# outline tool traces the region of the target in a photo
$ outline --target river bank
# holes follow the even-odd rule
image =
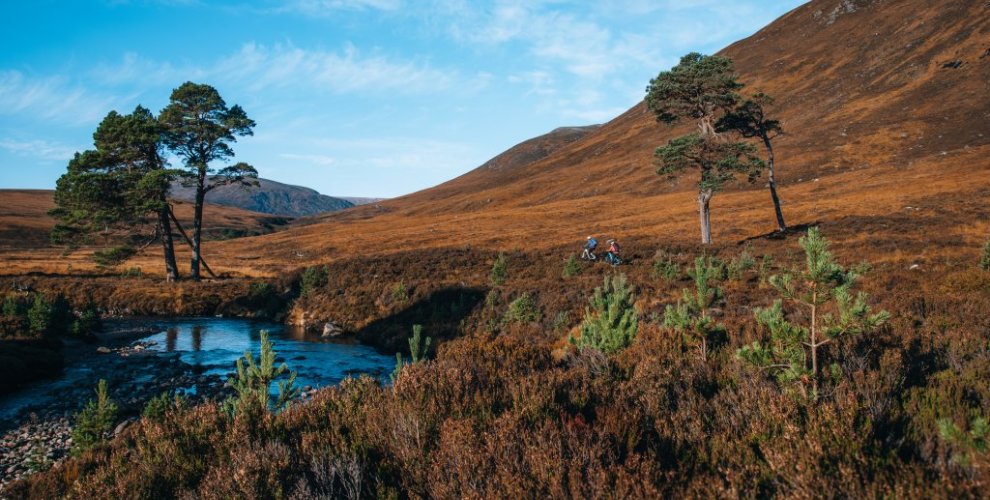
[[[65,341],[65,370],[55,378],[36,382],[0,399],[0,485],[48,467],[66,457],[72,445],[71,428],[75,416],[94,395],[94,388],[101,378],[107,380],[111,397],[119,407],[115,434],[138,418],[149,400],[165,392],[181,393],[194,405],[210,400],[222,400],[234,394],[225,381],[233,373],[235,360],[246,351],[258,352],[258,331],[271,330],[279,360],[298,373],[297,386],[303,390],[302,398],[308,398],[317,388],[337,383],[348,376],[366,374],[382,379],[394,368],[394,357],[379,353],[370,347],[352,342],[325,339],[275,323],[235,318],[196,317],[192,318],[136,318],[109,320],[96,342]]]

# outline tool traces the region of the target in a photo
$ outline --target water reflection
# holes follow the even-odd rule
[[[176,350],[176,346],[178,334],[179,331],[177,327],[169,327],[166,331],[166,335],[165,342],[166,340],[165,350],[168,352],[173,352]]]
[[[191,330],[192,334],[192,345],[191,347],[193,351],[200,351],[202,347],[202,339],[205,328],[199,325],[194,325]]]

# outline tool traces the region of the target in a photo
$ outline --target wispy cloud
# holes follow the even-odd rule
[[[329,166],[334,165],[338,161],[330,156],[311,154],[306,154],[284,153],[279,155],[279,157],[289,160],[296,161],[302,163],[307,163],[312,165]]]
[[[108,111],[127,99],[111,95],[103,95],[87,90],[81,85],[70,82],[67,78],[59,76],[51,76],[39,78],[28,77],[17,71],[0,71],[0,115],[29,115],[43,120],[72,125],[90,123],[100,119]]]
[[[78,150],[71,147],[42,140],[31,140],[25,141],[8,138],[0,139],[0,148],[19,156],[28,157],[47,162],[57,162],[62,161],[67,162],[74,154]]]
[[[340,51],[309,50],[289,45],[275,45],[270,47],[249,42],[237,53],[227,58],[216,67],[214,76],[232,81],[247,81],[253,90],[272,88],[303,87],[318,91],[328,91],[336,93],[397,91],[402,93],[437,92],[452,88],[459,77],[455,71],[436,69],[427,64],[413,60],[396,60],[381,54],[366,55],[352,45],[347,45]]]
[[[319,16],[327,15],[339,11],[351,11],[372,10],[393,11],[399,9],[402,5],[402,0],[288,0],[277,10],[302,13],[306,15]]]

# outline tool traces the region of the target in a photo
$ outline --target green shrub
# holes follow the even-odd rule
[[[32,306],[27,310],[27,315],[30,331],[37,333],[44,333],[49,331],[52,314],[52,308],[50,303],[40,294],[35,294]]]
[[[718,343],[724,340],[725,332],[724,326],[715,322],[711,316],[711,309],[715,307],[722,298],[722,291],[713,282],[723,269],[715,258],[700,256],[695,259],[695,266],[688,273],[695,282],[695,290],[683,289],[681,298],[675,306],[669,305],[665,307],[664,326],[680,333],[683,343],[688,346],[696,347],[702,360],[706,360],[711,349]]]
[[[302,275],[300,283],[300,294],[304,296],[317,289],[326,286],[328,282],[329,270],[328,266],[325,265],[321,266],[314,266],[306,268]]]
[[[986,457],[990,449],[990,422],[984,417],[978,416],[972,418],[969,425],[970,429],[968,432],[961,429],[950,419],[945,418],[938,421],[939,431],[941,438],[954,446],[958,451],[953,457],[954,461],[965,467],[969,467],[973,465],[974,458],[978,456]]]
[[[410,297],[409,292],[403,281],[399,280],[401,281],[393,286],[391,297],[392,301],[396,303],[404,303],[408,301]]]
[[[432,341],[431,337],[422,337],[423,325],[415,324],[412,328],[412,335],[408,340],[411,363],[417,363],[424,362]],[[406,364],[401,354],[396,352],[396,367],[391,375],[391,379],[393,383],[397,380],[403,368]]]
[[[0,310],[3,316],[14,318],[26,318],[28,309],[26,304],[16,296],[12,295],[8,295],[4,299],[2,307]]]
[[[236,360],[236,377],[228,378],[228,383],[238,394],[224,405],[229,413],[249,409],[258,408],[267,410],[271,408],[278,410],[287,406],[289,402],[299,394],[299,390],[293,386],[297,375],[294,371],[289,371],[285,363],[275,367],[276,354],[269,339],[269,334],[268,330],[261,330],[260,335],[260,354],[257,362],[250,351],[246,351],[241,359]],[[277,381],[278,397],[272,406],[270,399],[270,385]],[[287,376],[285,380],[279,380],[283,375]]]
[[[632,289],[627,283],[627,277],[623,274],[612,276],[606,276],[602,287],[596,287],[587,307],[584,319],[580,329],[580,338],[570,338],[570,342],[582,350],[592,348],[606,354],[617,352],[631,345],[638,331],[638,314],[634,307],[635,297]]]
[[[680,267],[669,253],[662,249],[657,251],[652,266],[652,277],[655,279],[661,279],[667,282],[675,280],[678,276],[680,272]]]
[[[764,254],[761,259],[758,271],[759,275],[759,282],[762,287],[767,284],[774,265],[773,257],[768,254]]]
[[[248,294],[247,302],[256,317],[272,317],[282,310],[284,305],[283,299],[279,295],[275,286],[270,283],[261,281],[251,283]]]
[[[751,252],[750,253],[751,248],[747,245],[738,256],[730,260],[726,267],[726,274],[729,279],[736,280],[741,279],[744,272],[755,267],[756,261]]]
[[[542,316],[532,296],[528,293],[524,293],[509,303],[509,305],[503,317],[503,323],[521,323],[536,322],[541,320]]]
[[[985,271],[990,271],[990,240],[989,238],[984,246],[980,262],[980,268]]]
[[[94,305],[90,304],[81,312],[78,318],[73,321],[71,329],[72,336],[79,338],[87,339],[92,338],[95,333],[102,331],[102,324],[100,316]]]
[[[129,245],[122,245],[105,250],[95,251],[92,257],[93,261],[101,268],[107,267],[110,268],[116,267],[123,263],[136,254],[137,250]]]
[[[97,399],[88,401],[85,407],[76,417],[75,425],[72,431],[72,454],[76,456],[91,448],[96,444],[106,439],[113,428],[117,412],[117,405],[110,399],[106,380],[102,379],[98,382],[96,390]]]
[[[493,264],[490,275],[490,281],[493,287],[501,286],[507,280],[507,260],[504,253],[500,253]]]
[[[161,422],[170,411],[182,410],[187,407],[188,403],[185,397],[179,394],[175,394],[169,391],[165,391],[149,400],[142,412],[142,417],[150,421]]]
[[[787,300],[803,306],[811,314],[806,324],[796,324],[787,319],[779,299],[768,309],[755,309],[754,314],[758,323],[769,331],[771,337],[767,343],[755,342],[738,350],[737,357],[750,364],[771,371],[780,382],[812,381],[811,398],[818,398],[820,372],[818,360],[819,350],[840,336],[857,335],[871,332],[889,320],[890,316],[886,311],[872,312],[865,293],[852,294],[852,289],[858,276],[854,271],[846,271],[836,263],[828,249],[828,242],[814,226],[798,241],[806,254],[806,269],[796,276],[788,274],[772,276],[768,281]]]
[[[121,274],[122,277],[127,278],[139,278],[143,276],[143,270],[139,267],[131,267],[124,270]]]
[[[565,278],[573,277],[581,273],[581,268],[574,254],[571,254],[565,262],[563,269],[562,276]]]

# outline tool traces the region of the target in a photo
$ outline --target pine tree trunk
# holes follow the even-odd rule
[[[179,274],[174,251],[174,246],[172,236],[171,224],[169,218],[169,209],[167,206],[159,212],[159,224],[161,231],[161,241],[162,241],[167,281],[174,281],[179,278]]]
[[[818,394],[818,373],[817,350],[818,346],[817,339],[817,284],[812,287],[811,317],[810,330],[810,344],[812,363],[813,398],[817,400]]]
[[[710,221],[710,207],[709,202],[713,195],[713,191],[710,189],[704,189],[699,194],[698,200],[699,202],[699,212],[702,244],[712,244]]]
[[[193,227],[191,267],[190,276],[195,281],[200,281],[200,263],[202,222],[203,208],[206,193],[205,184],[206,168],[202,167],[199,172],[196,195],[195,199]]]
[[[786,226],[780,205],[780,201],[777,193],[774,166],[774,152],[769,137],[763,135],[763,140],[768,152],[768,160],[767,165],[769,185],[770,194],[774,205],[776,218],[778,227],[778,231],[782,232],[786,231]]]

